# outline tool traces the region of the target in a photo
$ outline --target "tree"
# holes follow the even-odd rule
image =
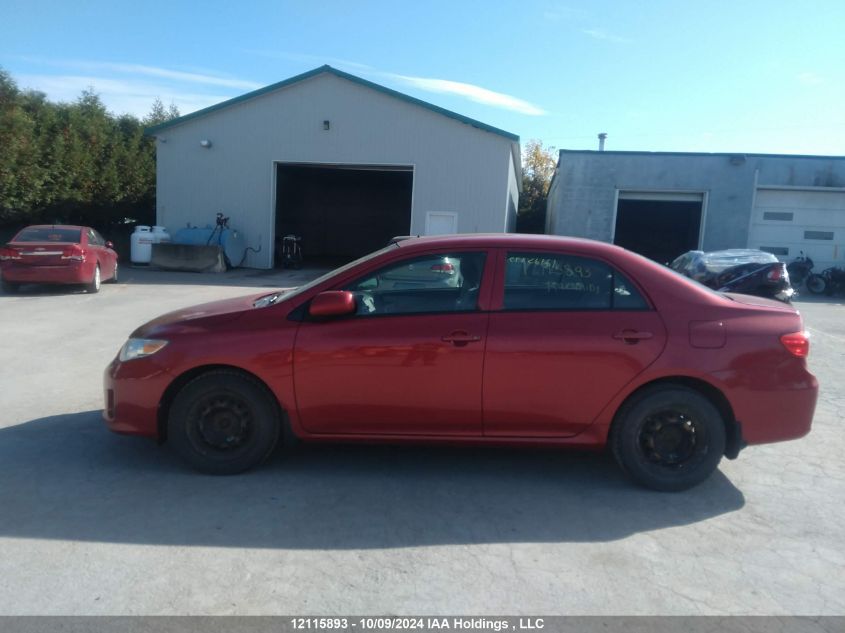
[[[93,89],[85,90],[73,103],[52,103],[41,92],[20,90],[8,72],[0,68],[0,228],[4,233],[23,224],[42,222],[70,222],[95,226],[105,232],[114,227],[125,226],[128,218],[149,222],[154,218],[155,200],[155,147],[153,139],[144,135],[144,124],[135,117],[127,115],[117,117],[110,113]],[[174,103],[167,109],[158,99],[151,113],[160,122],[179,115]]]
[[[172,102],[166,109],[160,98],[157,97],[154,101],[148,114],[143,120],[143,124],[147,127],[151,127],[179,117],[180,113],[178,107]]]
[[[524,233],[545,233],[545,226],[546,206],[550,184],[556,166],[555,147],[544,147],[540,140],[532,139],[527,142],[522,156],[523,168],[523,190],[520,196],[517,220],[517,232]]]

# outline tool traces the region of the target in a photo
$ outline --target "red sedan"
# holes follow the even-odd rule
[[[639,483],[660,490],[683,490],[706,480],[724,456],[735,458],[743,446],[798,438],[809,432],[819,387],[806,362],[809,346],[799,313],[789,305],[759,297],[720,294],[634,253],[600,242],[542,236],[474,235],[408,239],[390,246],[294,290],[201,305],[162,316],[135,331],[105,372],[106,419],[111,430],[168,441],[193,467],[215,474],[237,473],[257,465],[270,455],[286,427],[293,435],[308,441],[428,442],[528,446],[609,447],[624,470]]]
[[[118,277],[118,258],[111,242],[106,241],[97,231],[89,227],[65,225],[36,225],[22,229],[10,242],[0,249],[0,272],[3,290],[8,293],[15,293],[21,285],[31,283],[84,285],[89,292],[98,293],[102,281],[108,280],[116,282]]]

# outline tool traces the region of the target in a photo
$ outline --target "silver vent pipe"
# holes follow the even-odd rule
[[[608,135],[604,132],[598,134],[599,144],[599,151],[604,151],[605,147],[605,141]]]

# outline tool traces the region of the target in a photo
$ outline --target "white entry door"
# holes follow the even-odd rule
[[[426,220],[425,235],[444,235],[457,233],[457,226],[458,214],[453,212],[428,212],[426,215]]]

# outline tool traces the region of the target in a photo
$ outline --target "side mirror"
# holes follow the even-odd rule
[[[114,249],[114,245],[113,242],[109,241],[106,241],[105,243],[105,247],[109,249]]]
[[[336,317],[349,315],[355,313],[356,309],[356,303],[354,295],[348,291],[327,291],[319,294],[312,300],[309,309],[309,315],[317,317]]]

